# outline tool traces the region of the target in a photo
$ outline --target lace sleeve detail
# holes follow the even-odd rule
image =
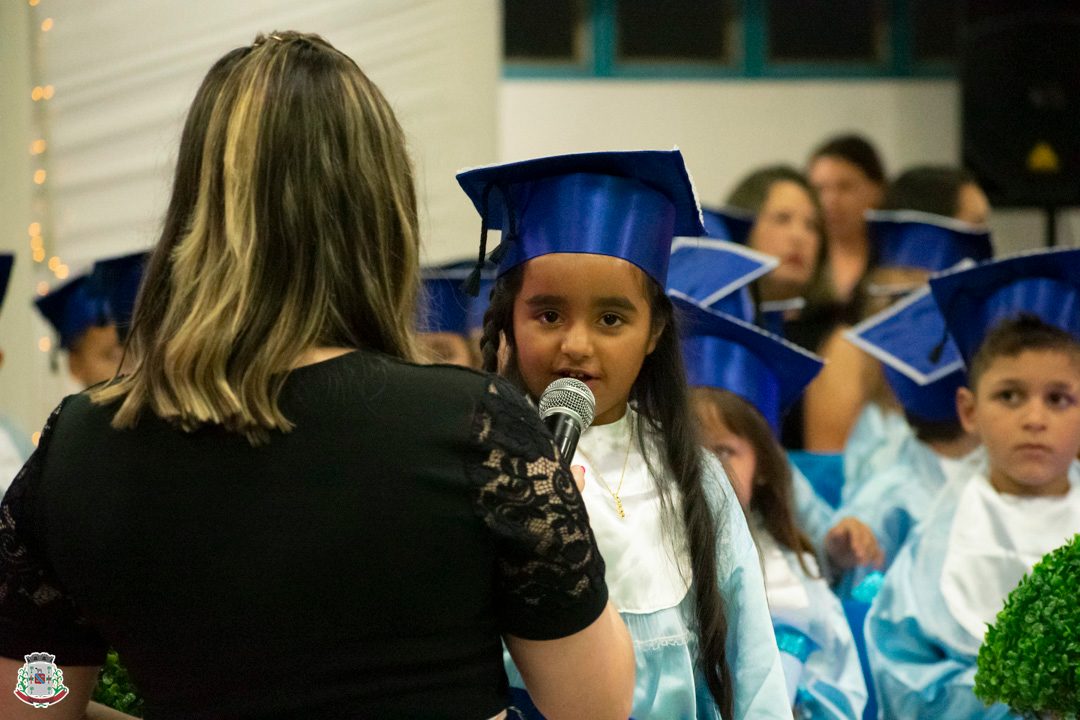
[[[57,656],[59,662],[67,664],[99,664],[104,660],[106,645],[80,615],[73,600],[63,589],[49,566],[41,556],[32,533],[32,494],[40,482],[52,430],[64,406],[63,401],[52,413],[42,431],[37,448],[16,476],[0,504],[0,656],[20,658],[26,653],[44,649]]]
[[[584,628],[599,616],[607,600],[604,566],[591,529],[585,506],[571,475],[558,461],[555,445],[535,411],[512,385],[500,379],[492,379],[473,417],[473,441],[480,447],[480,459],[468,468],[477,489],[477,511],[488,528],[494,533],[497,552],[497,595],[502,632],[529,639],[550,639],[567,636]]]

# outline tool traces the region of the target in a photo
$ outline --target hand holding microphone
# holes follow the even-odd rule
[[[595,408],[595,399],[592,392],[585,383],[573,378],[562,378],[551,383],[545,390],[540,398],[539,411],[542,420],[552,433],[561,456],[567,464],[572,461],[581,433],[590,426],[594,418]],[[579,490],[583,489],[584,481],[584,471],[574,466],[572,470]]]

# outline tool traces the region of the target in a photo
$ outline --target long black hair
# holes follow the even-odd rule
[[[734,691],[726,651],[728,627],[723,598],[719,591],[716,549],[718,522],[707,501],[703,468],[703,453],[694,422],[679,340],[678,321],[673,306],[660,285],[651,279],[646,279],[646,294],[650,307],[653,330],[663,327],[653,353],[647,355],[631,390],[629,401],[643,421],[637,424],[638,442],[666,507],[672,507],[670,499],[675,491],[681,498],[682,521],[689,543],[697,631],[699,642],[699,664],[713,698],[725,718],[733,717]],[[498,371],[524,389],[525,385],[518,368],[513,322],[513,305],[523,283],[524,266],[518,266],[500,277],[493,285],[489,306],[485,314],[481,346],[484,370]],[[648,460],[647,446],[650,434],[662,439],[664,472],[656,472]],[[500,359],[500,346],[505,346],[505,355]]]

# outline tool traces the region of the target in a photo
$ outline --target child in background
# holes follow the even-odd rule
[[[483,302],[482,296],[473,298],[462,290],[461,285],[468,277],[474,266],[474,262],[459,262],[422,269],[423,289],[418,306],[418,340],[427,352],[430,362],[453,364],[476,369],[479,365],[479,358],[474,356],[471,345],[469,321],[472,313],[471,306]]]
[[[896,450],[894,461],[857,486],[837,512],[837,518],[854,517],[869,525],[884,553],[884,570],[891,563],[913,527],[923,518],[940,491],[952,477],[970,475],[984,459],[976,436],[964,430],[956,411],[956,392],[966,383],[962,359],[954,343],[947,337],[944,320],[927,286],[852,329],[847,338],[882,363],[886,381],[903,408],[905,419],[910,429]],[[833,551],[834,566],[846,571],[852,568],[837,561],[846,553]],[[845,542],[842,533],[830,533],[825,544]]]
[[[988,623],[994,620],[1009,592],[1043,555],[1080,531],[1080,465],[1074,461],[1080,449],[1080,249],[1019,256],[932,278],[931,287],[952,336],[968,367],[969,386],[957,394],[958,414],[966,430],[978,434],[987,450],[988,467],[950,482],[894,562],[868,615],[866,629],[875,686],[885,717],[966,719],[1012,717],[1002,704],[987,708],[973,694],[976,657]]]
[[[107,318],[104,299],[93,291],[88,274],[77,277],[34,301],[37,308],[57,333],[59,349],[67,352],[67,368],[69,376],[79,384],[80,390],[113,378],[121,363],[123,351],[115,325]]]
[[[694,430],[673,308],[664,291],[673,236],[700,236],[703,231],[696,199],[679,152],[590,153],[546,158],[467,171],[457,177],[483,218],[482,244],[488,227],[503,229],[503,242],[490,258],[499,265],[482,339],[485,370],[500,369],[535,400],[553,380],[570,376],[585,381],[596,397],[595,422],[581,437],[574,462],[586,466],[583,496],[604,561],[611,602],[618,608],[633,637],[637,662],[633,718],[787,718],[790,714],[757,555],[737,501],[719,463],[703,453]],[[514,667],[508,666],[517,711],[535,717]]]
[[[4,416],[0,414],[0,495],[2,495],[32,451],[27,435],[19,430]],[[0,253],[0,308],[2,308],[14,261],[14,255],[10,253]],[[3,363],[3,353],[0,349],[0,367]]]
[[[762,555],[769,605],[787,680],[788,696],[797,718],[861,719],[868,694],[852,635],[838,599],[832,594],[815,561],[813,546],[796,524],[793,505],[791,469],[775,435],[782,409],[787,408],[822,366],[819,358],[750,324],[676,300],[684,322],[684,350],[694,406],[704,444],[725,463]]]

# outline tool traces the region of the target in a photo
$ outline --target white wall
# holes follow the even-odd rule
[[[506,161],[541,155],[602,149],[681,148],[703,204],[719,204],[746,173],[761,165],[784,161],[801,167],[810,151],[827,136],[854,129],[876,141],[890,174],[916,163],[959,163],[960,153],[960,108],[958,83],[950,80],[731,81],[548,80],[520,79],[501,82],[499,104],[499,157]],[[1010,252],[1043,244],[1042,215],[1028,210],[996,211],[991,222],[999,252]],[[1080,245],[1080,214],[1072,212],[1059,222],[1059,240],[1065,244]]]

